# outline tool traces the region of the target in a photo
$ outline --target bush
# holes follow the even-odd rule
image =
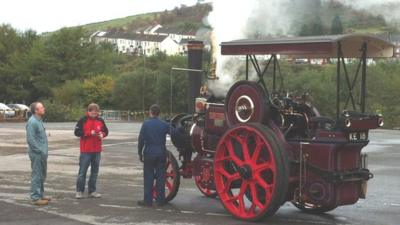
[[[43,102],[46,109],[45,120],[45,121],[50,122],[58,122],[77,121],[85,112],[84,108],[79,107],[75,106],[76,107],[67,106],[58,102],[47,100]]]

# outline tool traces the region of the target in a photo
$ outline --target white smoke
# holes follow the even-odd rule
[[[331,2],[337,2],[351,8],[358,10],[362,10],[377,16],[382,16],[387,23],[400,27],[400,0],[212,0],[212,5],[213,9],[207,18],[207,22],[213,29],[213,56],[217,63],[216,74],[220,79],[208,83],[209,89],[216,97],[224,97],[230,87],[238,76],[245,76],[237,72],[243,71],[244,65],[243,60],[238,60],[237,57],[221,56],[220,51],[220,42],[249,38],[259,38],[273,36],[289,36],[295,34],[303,23],[304,15],[319,15],[320,7]]]
[[[400,23],[400,0],[341,0],[337,2],[339,2],[354,9],[358,10],[362,10],[376,16],[382,16],[385,20],[386,22],[390,24],[399,25]]]
[[[249,38],[283,35],[287,35],[290,30],[291,22],[293,19],[288,12],[294,0],[214,0],[212,3],[213,10],[208,17],[208,23],[213,29],[213,56],[217,63],[216,74],[219,78],[218,80],[210,81],[208,85],[213,94],[218,97],[223,97],[238,75],[239,68],[243,68],[245,64],[233,61],[239,61],[236,57],[220,56],[220,42]]]

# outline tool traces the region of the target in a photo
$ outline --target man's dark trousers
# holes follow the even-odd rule
[[[156,181],[156,185],[155,189],[157,194],[156,196],[156,200],[159,204],[163,204],[165,201],[165,183],[166,161],[166,154],[158,155],[148,155],[144,154],[144,201],[146,205],[151,205],[153,200],[153,186],[154,178]]]

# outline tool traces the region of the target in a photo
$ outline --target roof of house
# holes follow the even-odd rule
[[[338,47],[339,43],[340,43],[342,51],[344,57],[360,57],[361,54],[360,49],[363,43],[367,43],[367,57],[393,57],[394,45],[389,42],[374,36],[358,34],[346,34],[344,35],[310,36],[302,37],[281,37],[277,38],[249,39],[239,40],[221,43],[221,55],[264,55],[275,54],[288,55],[294,58],[305,58],[309,57],[328,58],[337,57]]]
[[[140,41],[155,42],[161,42],[165,40],[168,36],[169,35],[157,35],[139,34],[135,33],[117,32],[106,32],[108,33],[102,36],[103,37],[119,39],[123,39]]]
[[[154,31],[156,33],[174,34],[185,35],[189,35],[194,36],[196,34],[197,30],[192,28],[188,29],[175,27],[161,27]]]

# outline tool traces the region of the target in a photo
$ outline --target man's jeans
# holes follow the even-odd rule
[[[146,205],[151,205],[153,201],[153,192],[154,178],[156,181],[156,201],[159,203],[164,203],[165,199],[165,187],[166,159],[166,155],[144,155],[144,166],[143,164],[144,172],[144,201]]]
[[[32,171],[31,176],[31,193],[30,195],[32,200],[35,201],[42,199],[44,190],[44,183],[46,178],[47,170],[47,155],[40,153],[40,154],[32,152],[29,152],[29,157],[31,161],[31,167]]]
[[[92,193],[96,191],[96,182],[99,170],[100,161],[101,157],[101,153],[97,153],[80,153],[79,167],[79,171],[77,180],[76,189],[77,192],[84,192],[85,190],[86,174],[89,166],[89,164],[91,168],[91,172],[90,177],[88,183],[88,194]]]

